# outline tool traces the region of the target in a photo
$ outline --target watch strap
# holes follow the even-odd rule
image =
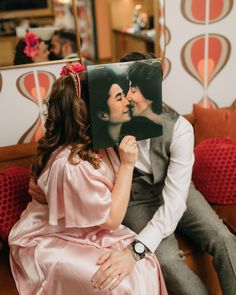
[[[140,241],[136,239],[130,244],[131,247],[129,248],[132,248],[132,251],[137,258],[136,261],[137,261],[144,258],[147,252],[149,251],[147,247]],[[143,253],[137,253],[135,250],[135,246],[137,243],[141,243],[144,247],[144,249]]]
[[[133,247],[132,244],[130,244],[126,247],[131,251],[133,258],[136,260],[134,261],[139,261],[141,259],[140,255],[135,252]]]

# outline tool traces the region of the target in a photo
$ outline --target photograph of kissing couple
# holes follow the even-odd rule
[[[142,140],[162,135],[162,124],[161,120],[162,106],[162,64],[160,59],[144,60],[100,65],[88,66],[89,99],[92,133],[93,149],[95,150],[118,145],[125,135],[132,135],[136,137],[136,140]]]

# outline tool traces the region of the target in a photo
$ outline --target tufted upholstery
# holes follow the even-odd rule
[[[219,204],[236,204],[236,139],[222,138],[213,138],[204,140],[196,146],[194,151],[195,155],[195,161],[193,169],[193,176],[192,174],[193,181],[196,187],[205,197],[210,203]]]
[[[30,173],[30,169],[25,167],[12,167],[4,170],[0,172],[0,237],[3,242],[7,242],[8,235],[12,227],[19,218],[21,213],[25,208],[27,204],[31,199],[28,193],[28,188]]]

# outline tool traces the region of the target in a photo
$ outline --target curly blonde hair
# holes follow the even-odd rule
[[[73,80],[70,76],[61,77],[54,82],[50,96],[47,105],[47,112],[45,126],[45,134],[39,141],[36,155],[33,162],[32,169],[32,176],[36,181],[43,170],[51,154],[60,146],[71,147],[71,152],[69,158],[69,163],[74,164],[73,157],[77,155],[83,160],[87,161],[92,164],[95,169],[99,169],[101,161],[97,155],[97,153],[92,150],[91,135],[90,120],[87,102],[88,100],[88,80],[86,72],[80,73],[81,89],[81,96],[84,99],[78,97],[76,91]]]

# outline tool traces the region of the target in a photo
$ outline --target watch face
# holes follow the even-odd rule
[[[142,243],[138,242],[134,245],[134,249],[136,253],[140,254],[144,253],[145,249],[144,245]]]

